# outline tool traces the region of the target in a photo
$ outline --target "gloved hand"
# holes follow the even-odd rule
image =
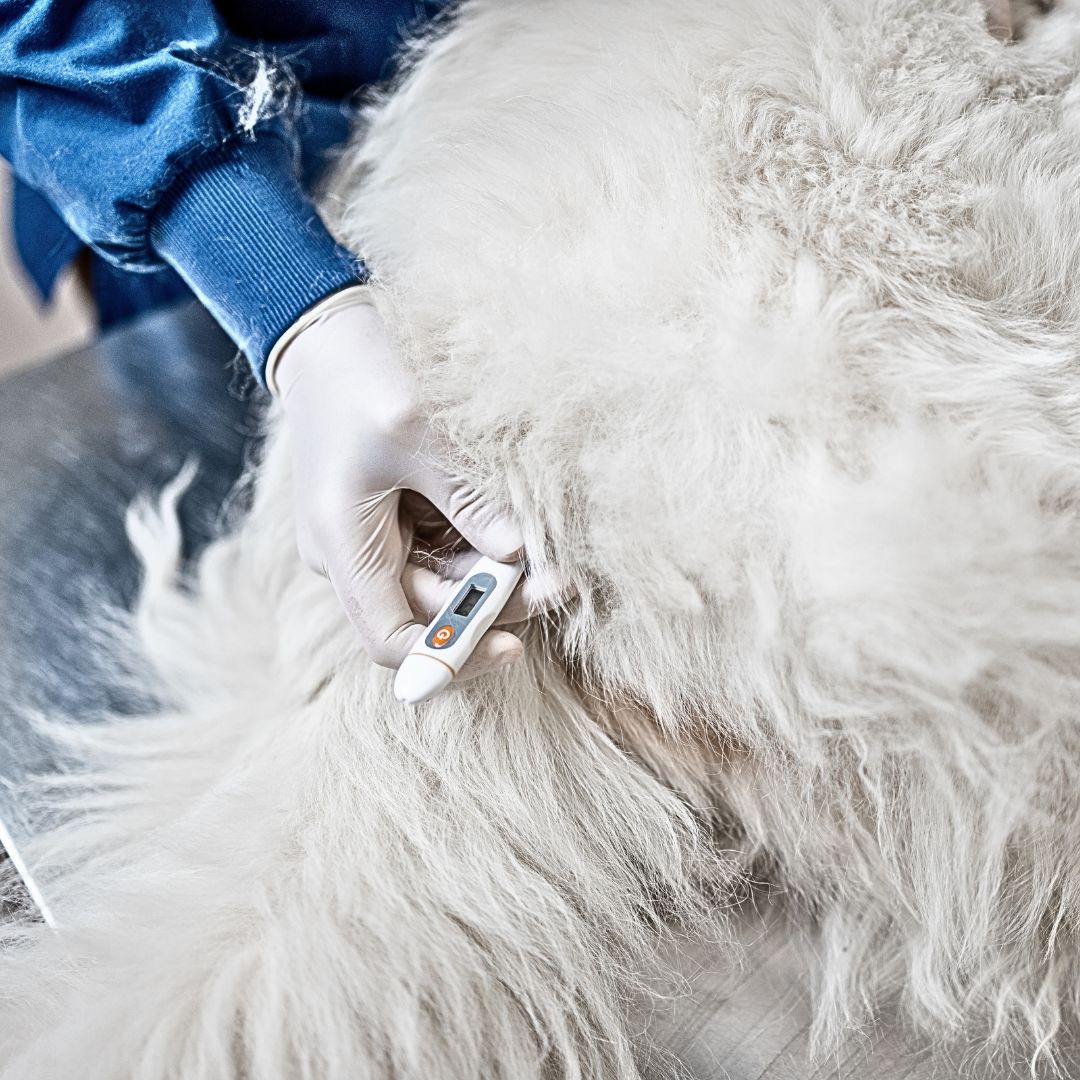
[[[521,556],[522,536],[512,520],[449,467],[446,448],[431,431],[413,376],[398,362],[379,315],[362,286],[330,297],[302,319],[271,356],[267,383],[282,402],[292,448],[298,547],[305,564],[328,577],[371,658],[379,665],[397,668],[424,627],[449,600],[471,553],[458,551],[447,578],[409,559],[417,527],[431,529],[434,507],[443,517],[440,539],[463,540],[477,552],[505,562]],[[481,640],[459,677],[474,676],[517,659],[523,651],[518,637],[494,628]],[[500,622],[519,621],[557,600],[558,596],[526,579],[504,610]]]

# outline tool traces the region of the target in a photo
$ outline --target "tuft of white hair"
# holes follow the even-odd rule
[[[818,928],[817,1035],[823,1046],[894,998],[935,1038],[977,1040],[1052,1069],[1059,1032],[1076,1015],[1080,971],[1080,221],[1080,8],[1070,0],[1009,47],[989,37],[977,0],[633,0],[614,9],[602,0],[470,1],[447,31],[425,45],[396,91],[374,105],[326,193],[336,229],[378,269],[380,304],[461,462],[522,519],[533,565],[554,565],[578,587],[575,606],[530,636],[528,662],[410,711],[392,701],[389,677],[362,657],[327,584],[302,569],[295,551],[284,434],[270,447],[250,519],[204,555],[193,590],[171,583],[168,527],[136,529],[152,572],[135,620],[167,711],[59,735],[88,765],[52,787],[61,812],[35,851],[63,931],[15,930],[0,958],[0,1078],[75,1078],[634,1078],[640,1074],[629,1010],[671,925],[716,936],[751,867],[768,866],[795,916]],[[727,849],[714,842],[717,822],[735,823]]]

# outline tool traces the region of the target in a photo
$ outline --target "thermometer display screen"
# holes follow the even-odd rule
[[[469,616],[475,608],[484,594],[484,590],[480,589],[475,586],[471,586],[468,591],[455,608],[453,613],[458,616],[463,617]]]

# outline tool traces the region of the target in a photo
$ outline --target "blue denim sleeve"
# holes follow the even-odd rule
[[[73,232],[111,262],[130,270],[155,270],[165,262],[175,267],[247,354],[258,376],[275,339],[305,310],[328,293],[356,281],[364,270],[326,231],[296,178],[294,136],[289,126],[291,80],[268,59],[232,41],[210,0],[0,0],[0,151],[19,176],[56,206]]]

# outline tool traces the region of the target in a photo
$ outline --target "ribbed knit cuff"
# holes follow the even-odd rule
[[[150,239],[159,255],[173,266],[247,356],[261,383],[267,357],[275,342],[303,312],[334,291],[365,281],[365,266],[332,239],[292,172],[286,147],[280,139],[270,136],[257,142],[232,144],[206,154],[172,186],[155,213]]]

